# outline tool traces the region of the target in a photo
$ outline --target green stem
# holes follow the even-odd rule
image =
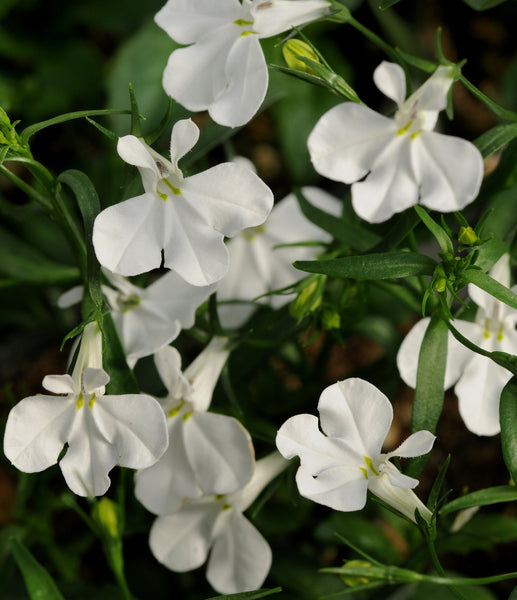
[[[40,204],[44,209],[48,211],[52,211],[52,205],[50,201],[31,186],[24,181],[4,166],[0,164],[0,173],[2,174],[13,183],[26,194]]]
[[[460,75],[459,80],[465,87],[497,116],[502,119],[517,122],[517,113],[513,111],[503,108],[487,96],[462,75]]]
[[[409,96],[411,92],[410,85],[410,76],[406,64],[401,62],[401,57],[394,49],[375,33],[368,28],[357,21],[351,14],[347,22],[386,53],[392,61],[400,65],[404,70],[406,78],[407,90],[407,95]]]
[[[427,545],[430,557],[434,567],[437,572],[441,577],[446,578],[446,574],[439,560],[439,559],[434,542],[428,534],[426,538]],[[446,585],[453,595],[460,600],[467,600],[465,596],[458,590],[452,585]]]

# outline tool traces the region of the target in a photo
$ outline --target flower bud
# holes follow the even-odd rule
[[[353,575],[344,575],[340,575],[342,580],[348,587],[354,587],[362,585],[369,583],[371,579],[365,576]],[[362,560],[350,560],[344,562],[344,567],[350,568],[363,567],[367,568],[373,566],[369,562]]]
[[[313,312],[320,306],[326,277],[319,275],[314,278],[309,278],[306,284],[299,293],[296,299],[291,302],[289,309],[290,313],[293,318],[299,319],[303,318],[306,314]]]
[[[302,71],[314,75],[318,75],[311,67],[299,58],[301,56],[309,59],[315,62],[320,62],[318,56],[307,43],[298,39],[290,39],[282,46],[282,52],[285,60],[288,66],[299,71]]]
[[[93,517],[112,538],[118,538],[120,534],[119,522],[117,505],[111,500],[103,496],[95,505],[92,512]]]
[[[322,312],[322,324],[324,329],[327,330],[335,329],[339,329],[341,325],[341,321],[340,316],[338,312],[334,310],[327,309]]]
[[[458,237],[458,241],[463,245],[467,246],[471,246],[477,243],[479,239],[476,233],[473,228],[469,226],[467,227],[461,226],[459,232]]]

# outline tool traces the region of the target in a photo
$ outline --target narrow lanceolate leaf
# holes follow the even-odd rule
[[[267,590],[265,589],[247,592],[244,592],[227,595],[223,595],[212,597],[206,600],[257,600],[273,594],[279,594],[282,590],[281,586],[276,588]]]
[[[501,125],[494,127],[483,134],[474,141],[474,144],[485,158],[486,158],[499,150],[504,146],[517,137],[517,123],[510,123],[512,124]]]
[[[79,270],[75,267],[59,264],[44,255],[38,250],[21,239],[11,233],[6,229],[0,226],[0,254],[3,258],[0,262],[0,274],[3,280],[11,285],[22,284],[36,284],[41,285],[64,284],[70,285],[79,279]]]
[[[478,268],[473,267],[465,270],[463,274],[464,278],[470,283],[475,285],[502,302],[515,309],[517,309],[517,295],[500,283]]]
[[[38,562],[19,540],[15,538],[10,538],[10,544],[15,561],[20,569],[29,595],[32,600],[64,600],[57,586],[47,571]]]
[[[140,389],[133,373],[126,362],[126,357],[110,312],[102,316],[102,322],[99,324],[102,332],[103,340],[103,367],[110,375],[110,381],[107,386],[107,393],[111,395],[134,393],[139,393]]]
[[[382,10],[386,9],[398,3],[401,0],[380,0],[379,4],[379,8]]]
[[[436,311],[432,316],[422,342],[418,363],[417,377],[411,424],[411,432],[426,430],[434,433],[442,409],[444,393],[444,382],[447,354],[448,331],[447,324]],[[426,456],[412,459],[408,469],[408,475],[415,477],[420,473],[426,463]]]
[[[106,115],[119,114],[129,114],[130,111],[126,110],[112,109],[97,109],[99,110],[74,111],[76,112],[67,113],[29,126],[22,131],[21,136],[24,141],[28,141],[31,136],[40,131],[50,126],[66,122],[67,121],[86,117]]]
[[[425,209],[417,205],[414,208],[419,217],[436,239],[443,253],[448,256],[453,256],[454,252],[451,240],[444,229],[433,220]]]
[[[302,271],[325,274],[337,278],[375,280],[407,277],[417,275],[432,275],[437,263],[429,257],[413,252],[390,252],[379,254],[371,254],[347,257],[330,260],[312,261],[295,261],[294,266]]]
[[[87,175],[80,171],[76,170],[67,170],[58,177],[59,181],[70,187],[75,196],[82,216],[87,252],[87,263],[88,279],[87,284],[91,298],[98,310],[101,310],[104,299],[101,287],[100,265],[97,260],[93,246],[92,239],[93,225],[96,217],[100,211],[100,203],[96,190]]]
[[[500,413],[501,435],[501,441],[504,460],[506,465],[513,480],[517,482],[517,455],[516,451],[517,445],[517,376],[513,376],[503,389],[501,394],[499,411]],[[511,489],[517,489],[515,486]]]
[[[480,490],[467,494],[444,505],[439,512],[443,515],[473,507],[482,506],[513,501],[517,500],[517,486],[497,486]]]

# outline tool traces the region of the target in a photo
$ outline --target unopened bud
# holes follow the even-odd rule
[[[479,239],[476,233],[473,228],[469,226],[467,227],[461,226],[459,232],[458,237],[458,241],[465,246],[471,246],[477,243]]]
[[[350,587],[355,587],[369,583],[371,579],[365,576],[353,575],[340,575],[343,582]],[[348,568],[363,567],[367,568],[372,566],[370,563],[362,560],[351,560],[345,562],[344,566]]]
[[[341,320],[338,311],[328,309],[323,311],[322,316],[322,325],[325,330],[338,329],[341,327]]]
[[[434,291],[440,293],[445,291],[446,287],[446,282],[447,282],[446,278],[442,277],[440,278],[439,278],[434,281],[432,286]]]
[[[325,276],[317,276],[316,278],[311,280],[299,293],[297,297],[291,303],[289,308],[291,316],[296,319],[301,319],[307,314],[316,310],[321,304],[323,290],[324,288]]]
[[[299,71],[302,71],[314,75],[318,74],[307,64],[298,58],[301,56],[309,59],[315,62],[320,62],[319,57],[308,44],[301,40],[297,39],[289,39],[282,47],[283,56],[288,66]]]
[[[92,513],[93,517],[111,537],[118,538],[120,533],[118,513],[117,505],[112,501],[105,497],[104,497],[97,502],[97,503],[94,507]]]

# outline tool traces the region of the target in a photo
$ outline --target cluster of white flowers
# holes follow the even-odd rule
[[[36,472],[55,464],[67,444],[59,464],[69,488],[81,496],[103,495],[111,484],[107,473],[116,465],[137,469],[135,497],[157,517],[150,533],[150,548],[158,560],[172,570],[185,571],[201,566],[208,558],[207,579],[222,594],[258,589],[267,575],[272,559],[268,543],[242,514],[294,455],[301,458],[296,480],[301,495],[338,511],[360,510],[365,504],[368,489],[414,522],[416,513],[429,522],[431,513],[412,491],[419,481],[403,474],[389,461],[393,457],[414,457],[430,452],[435,438],[428,430],[414,433],[393,452],[381,453],[394,414],[390,402],[376,387],[360,379],[343,380],[325,389],[319,401],[321,432],[315,415],[294,415],[277,430],[277,451],[256,462],[251,436],[234,417],[209,412],[212,395],[230,352],[226,338],[215,337],[182,374],[180,354],[169,343],[194,324],[196,309],[216,291],[220,320],[226,329],[239,328],[251,314],[254,299],[297,282],[301,275],[291,266],[294,260],[314,258],[316,250],[303,242],[329,243],[332,237],[305,218],[293,194],[273,206],[273,193],[252,169],[239,162],[228,162],[186,177],[177,164],[197,143],[200,129],[189,119],[178,121],[172,129],[169,160],[131,134],[118,139],[119,157],[140,171],[144,193],[101,211],[95,222],[92,241],[106,281],[103,288],[130,367],[143,357],[152,355],[168,396],[158,400],[144,394],[104,395],[109,376],[102,368],[101,334],[96,322],[85,326],[71,375],[49,375],[42,381],[45,389],[61,396],[37,395],[23,399],[9,414],[4,441],[4,453],[21,471]],[[351,101],[334,107],[320,118],[307,142],[314,169],[328,178],[351,185],[353,209],[369,223],[379,223],[418,203],[443,213],[461,209],[477,197],[483,173],[482,156],[471,143],[433,131],[453,80],[452,68],[440,66],[423,85],[405,100],[406,83],[401,66],[384,62],[374,72],[375,85],[398,106],[392,119]],[[187,46],[173,51],[162,78],[165,91],[191,111],[207,110],[215,122],[232,127],[243,125],[255,115],[265,96],[268,83],[267,67],[259,41],[328,14],[331,6],[328,0],[168,0],[155,20],[176,42]],[[510,373],[463,347],[450,335],[445,386],[455,385],[466,427],[483,436],[499,432],[498,397]],[[475,323],[457,321],[455,326],[467,337],[487,349],[517,350],[517,313],[471,285],[468,293],[480,308]],[[397,356],[401,377],[415,387],[419,348],[429,319],[423,319],[407,336]],[[309,202],[331,215],[340,216],[341,202],[318,188],[302,188]],[[169,270],[144,289],[126,278],[162,267]],[[509,269],[507,256],[495,266],[491,276],[509,287]],[[62,308],[78,301],[84,290],[74,287],[59,300]],[[266,300],[276,309],[292,296],[268,295]]]

